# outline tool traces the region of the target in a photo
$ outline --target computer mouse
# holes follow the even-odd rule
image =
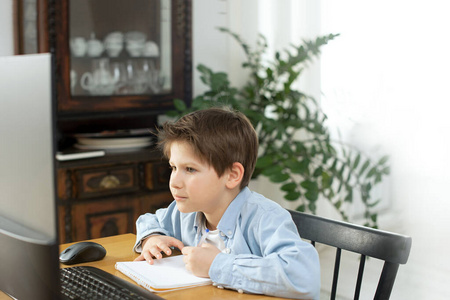
[[[80,242],[70,246],[64,250],[60,254],[60,262],[68,265],[94,261],[103,259],[106,254],[106,249],[101,245],[97,243],[93,242]]]

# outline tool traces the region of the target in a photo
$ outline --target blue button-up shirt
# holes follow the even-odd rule
[[[227,251],[218,254],[210,267],[209,274],[212,281],[219,286],[249,292],[298,299],[319,299],[320,287],[320,266],[317,252],[313,246],[301,239],[289,212],[276,203],[245,187],[231,203],[223,215],[217,227],[224,242]],[[174,237],[182,241],[185,246],[196,246],[201,238],[201,218],[198,213],[182,213],[178,211],[174,200],[167,208],[160,209],[154,214],[147,213],[139,217],[136,224],[137,228],[137,240],[133,250],[140,252],[140,246],[143,239],[152,234],[158,233]]]

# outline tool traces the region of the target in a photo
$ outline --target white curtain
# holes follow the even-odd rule
[[[398,215],[408,220],[418,219],[426,213],[439,216],[449,208],[446,189],[449,182],[447,173],[450,166],[449,102],[448,89],[450,63],[448,33],[450,22],[447,16],[450,6],[446,1],[392,1],[322,0],[322,32],[341,32],[340,37],[324,49],[321,70],[322,102],[333,122],[343,130],[344,138],[370,154],[386,153],[391,155],[392,174],[389,179],[390,189],[383,191],[383,199],[392,200],[393,208],[402,212]]]

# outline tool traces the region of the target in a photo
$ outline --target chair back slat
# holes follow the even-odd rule
[[[354,299],[357,300],[359,299],[362,282],[366,258],[366,256],[361,254],[359,267],[357,281],[355,289]]]
[[[389,299],[394,283],[399,266],[399,264],[392,263],[388,262],[385,262],[382,271],[376,292],[374,299],[375,300],[380,300]]]
[[[341,262],[341,250],[362,254],[358,272],[355,290],[354,299],[359,299],[361,289],[366,257],[376,258],[385,261],[378,284],[374,299],[389,299],[393,286],[399,265],[407,262],[411,248],[412,238],[407,236],[340,221],[325,218],[296,211],[288,210],[291,214],[300,235],[303,239],[310,240],[313,245],[320,243],[337,248],[336,255],[331,293],[331,300],[336,298],[340,264]]]
[[[339,274],[340,267],[341,253],[341,249],[337,247],[336,252],[335,261],[333,279],[332,286],[331,295],[330,299],[333,300],[335,299],[337,291],[337,286]]]

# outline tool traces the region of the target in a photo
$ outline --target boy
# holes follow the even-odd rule
[[[246,292],[301,299],[319,299],[320,271],[317,252],[310,244],[301,240],[289,212],[274,202],[256,193],[250,191],[247,186],[254,170],[258,151],[257,135],[249,120],[241,113],[219,108],[212,108],[191,113],[174,123],[166,123],[159,135],[160,139],[159,145],[169,160],[172,171],[169,184],[174,200],[168,208],[160,209],[154,214],[141,215],[137,221],[137,240],[133,250],[142,254],[135,260],[145,260],[152,264],[154,258],[158,259],[162,257],[161,252],[171,256],[171,247],[179,248],[182,252],[187,269],[197,276],[210,278],[216,286]]]

